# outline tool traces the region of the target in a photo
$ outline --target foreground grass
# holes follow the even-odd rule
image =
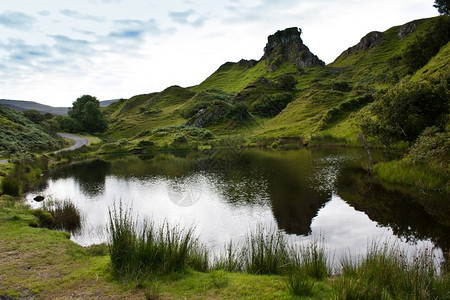
[[[448,273],[437,274],[431,255],[425,254],[412,260],[407,259],[402,252],[389,248],[372,248],[367,256],[355,261],[347,260],[342,262],[342,275],[331,275],[328,268],[325,264],[326,258],[322,248],[312,244],[299,252],[291,253],[284,242],[276,235],[270,234],[262,236],[261,231],[249,236],[249,245],[253,245],[254,249],[247,253],[253,257],[244,257],[244,264],[224,264],[227,260],[218,260],[205,271],[195,271],[186,263],[186,268],[175,271],[167,270],[151,272],[135,277],[118,277],[112,264],[107,245],[98,245],[86,248],[69,241],[67,233],[29,226],[34,217],[29,209],[8,196],[1,196],[0,202],[0,296],[19,298],[33,297],[39,299],[213,299],[292,299],[293,297],[315,299],[446,299],[450,296]],[[287,269],[281,263],[277,269],[262,269],[265,264],[273,266],[274,254],[287,255],[292,259]],[[241,256],[228,255],[228,262],[239,260]],[[260,273],[272,273],[264,276]],[[254,275],[247,272],[258,273]]]
[[[1,198],[0,212],[0,296],[9,296],[17,298],[21,298],[34,296],[38,299],[147,299],[157,295],[156,299],[209,299],[213,298],[224,299],[242,298],[249,299],[270,299],[289,298],[290,294],[286,287],[282,276],[264,276],[226,272],[227,284],[218,288],[214,283],[214,278],[211,274],[187,270],[183,272],[173,272],[163,276],[144,278],[140,280],[122,281],[112,275],[112,269],[106,245],[89,248],[82,247],[69,240],[67,233],[40,228],[29,227],[29,222],[35,218],[27,208],[20,204],[14,203],[7,195]]]

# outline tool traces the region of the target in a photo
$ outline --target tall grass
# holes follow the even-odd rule
[[[442,270],[442,274],[438,274],[438,269],[431,251],[427,250],[413,255],[408,255],[396,245],[380,244],[375,243],[369,249],[367,255],[357,260],[347,257],[342,260],[342,275],[337,278],[334,283],[334,291],[336,298],[342,299],[449,299],[450,295],[448,288],[450,285],[450,279],[446,270]]]
[[[242,245],[236,246],[231,242],[225,247],[225,252],[215,258],[210,266],[208,250],[197,241],[193,228],[183,229],[178,226],[170,226],[167,221],[158,226],[150,222],[144,222],[140,227],[131,215],[131,211],[124,209],[121,205],[109,211],[109,240],[108,244],[113,271],[124,280],[152,274],[162,275],[185,270],[189,268],[204,272],[213,269],[211,279],[219,289],[227,284],[226,276],[217,276],[216,272],[228,271],[232,272],[243,271],[253,274],[276,274],[284,276],[287,289],[294,295],[310,297],[314,295],[317,281],[332,280],[332,295],[338,299],[449,299],[450,277],[446,268],[440,270],[431,251],[416,252],[413,256],[401,251],[397,245],[374,243],[365,255],[356,260],[347,255],[341,262],[341,273],[331,278],[331,263],[322,239],[315,239],[301,246],[289,245],[282,232],[273,229],[266,230],[260,226],[254,233],[248,234]]]
[[[314,279],[321,280],[327,278],[331,273],[331,268],[329,259],[324,245],[323,238],[315,238],[308,243],[304,245],[299,246],[290,248],[289,258],[290,264],[290,272],[305,274],[305,275]]]
[[[247,236],[242,256],[246,271],[255,274],[280,274],[283,268],[287,266],[289,262],[287,242],[282,233],[273,229],[269,229],[267,233],[260,225],[255,232]]]
[[[199,244],[197,239],[194,235],[194,228],[183,229],[178,226],[170,226],[167,221],[158,226],[151,222],[144,222],[139,230],[138,225],[131,215],[131,210],[125,210],[121,204],[118,208],[114,205],[112,210],[109,211],[109,238],[108,245],[113,269],[118,276],[126,279],[138,277],[147,275],[151,273],[166,274],[178,271],[183,271],[188,267],[205,272],[208,268],[209,254],[205,247]]]
[[[1,184],[3,193],[9,195],[14,196],[18,196],[20,193],[20,183],[18,179],[12,176],[8,176],[3,178]]]
[[[49,205],[44,203],[43,209],[50,213],[53,217],[53,221],[52,228],[57,229],[65,230],[71,232],[76,232],[81,229],[82,219],[81,213],[74,203],[68,200],[61,201],[54,201]]]

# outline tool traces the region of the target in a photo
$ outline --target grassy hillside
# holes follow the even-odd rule
[[[402,80],[412,76],[412,80],[423,80],[437,75],[429,69],[439,69],[439,74],[443,74],[448,65],[449,49],[445,44],[448,39],[448,16],[413,21],[403,25],[394,27],[384,32],[372,32],[361,39],[360,43],[343,52],[334,62],[327,66],[293,62],[306,58],[301,39],[293,45],[283,44],[265,54],[260,61],[242,60],[236,63],[227,62],[199,85],[187,88],[171,87],[159,93],[141,95],[114,103],[107,108],[111,123],[108,136],[115,139],[136,137],[141,132],[163,127],[184,125],[206,128],[217,137],[240,134],[254,141],[265,139],[273,140],[293,137],[306,141],[318,137],[329,136],[355,143],[358,129],[355,123],[359,111],[381,94]],[[302,53],[295,53],[296,47],[301,47]],[[422,53],[414,53],[418,49],[422,49]],[[292,35],[292,30],[284,32]],[[276,68],[272,67],[276,60]],[[275,37],[270,36],[269,41]]]
[[[50,133],[48,129],[40,125],[35,124],[26,118],[20,113],[14,110],[1,105],[0,106],[0,157],[5,157],[10,155],[10,154],[22,152],[38,152],[54,150],[61,148],[64,144],[64,141],[55,134]]]

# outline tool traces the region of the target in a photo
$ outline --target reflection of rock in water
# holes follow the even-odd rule
[[[447,200],[441,195],[425,194],[415,191],[401,190],[393,188],[389,189],[378,183],[371,183],[366,173],[360,170],[352,168],[342,170],[344,176],[340,176],[337,186],[339,196],[346,201],[356,209],[362,211],[367,214],[370,219],[377,222],[382,225],[390,227],[396,235],[414,243],[417,240],[430,239],[445,252],[449,253],[450,239],[450,227],[448,223],[448,217],[450,214],[450,206]]]

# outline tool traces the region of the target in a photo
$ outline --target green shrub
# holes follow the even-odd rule
[[[271,96],[266,95],[253,103],[251,108],[251,112],[257,115],[264,117],[274,117],[284,109],[293,99],[292,93],[278,93],[280,94],[269,95]]]
[[[3,193],[9,195],[14,196],[18,196],[20,193],[20,183],[18,179],[14,177],[10,176],[6,177],[4,177],[2,181],[2,189]]]
[[[50,212],[46,211],[42,209],[34,209],[33,211],[32,209],[32,214],[38,218],[39,227],[52,228],[53,228],[54,224],[54,219]]]

